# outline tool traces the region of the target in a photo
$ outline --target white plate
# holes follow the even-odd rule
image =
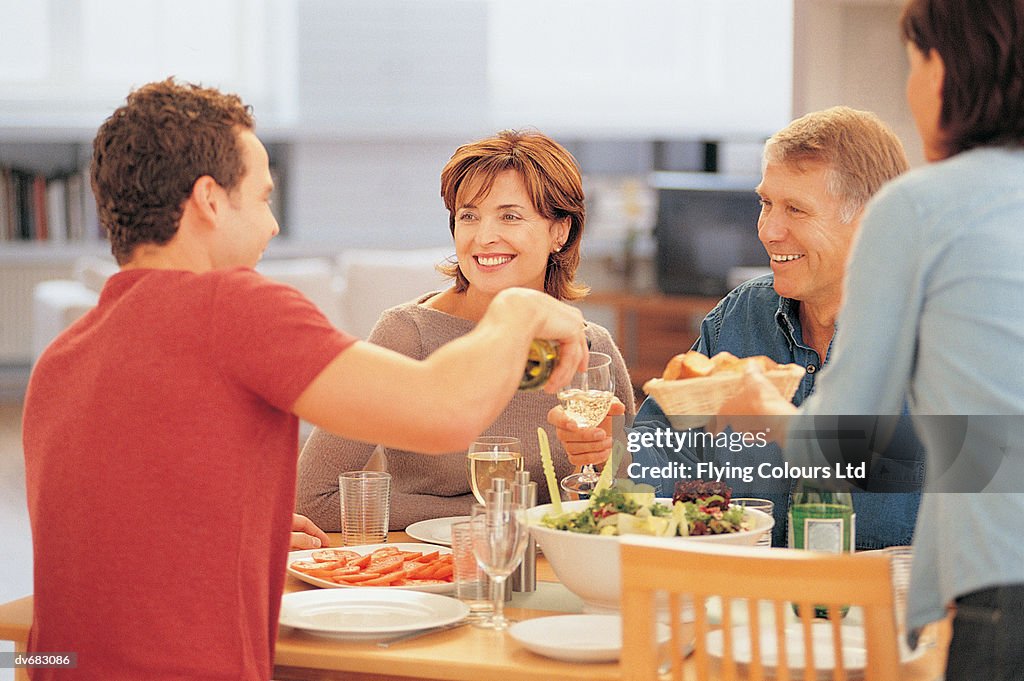
[[[358,587],[354,585],[342,584],[312,576],[292,568],[291,564],[296,561],[307,560],[312,560],[312,554],[320,549],[315,550],[293,551],[289,553],[287,572],[298,579],[312,585],[324,588],[367,589],[373,587]],[[379,544],[338,547],[329,547],[341,550],[350,550],[361,555],[365,555],[381,548],[392,547],[408,552],[421,552],[425,555],[436,551],[442,555],[451,553],[451,549],[431,544],[409,543],[394,543],[392,544]],[[433,593],[449,593],[454,591],[454,582],[441,584],[407,585],[379,587],[390,590],[417,591]]]
[[[608,662],[617,660],[621,652],[621,615],[565,615],[529,619],[515,624],[508,630],[510,635],[523,646],[534,653],[560,660],[575,662]],[[658,624],[658,642],[662,643],[670,639],[671,633],[668,625]]]
[[[848,672],[854,672],[854,679],[862,674],[866,666],[867,654],[864,633],[860,626],[840,626],[843,649],[843,667]],[[832,625],[827,621],[812,622],[812,640],[815,669],[824,672],[833,670],[836,664],[832,643]],[[804,667],[804,652],[803,631],[801,623],[791,623],[786,626],[786,648],[789,669],[800,672]],[[749,628],[744,625],[733,628],[732,657],[739,664],[749,664],[751,660],[751,641]],[[775,631],[773,626],[761,626],[761,654],[763,666],[774,669],[778,664]],[[707,651],[713,657],[721,658],[724,653],[723,631],[715,630],[707,635]],[[905,662],[916,658],[924,653],[924,646],[919,646],[915,651],[901,650],[901,661]]]
[[[451,546],[451,525],[457,522],[470,520],[470,516],[454,516],[424,520],[412,524],[406,528],[405,532],[412,538],[420,541],[447,546]]]
[[[283,595],[280,619],[281,624],[319,635],[350,639],[383,639],[402,633],[435,627],[459,621],[468,615],[469,607],[457,599],[439,595],[391,588],[366,587],[359,589],[331,590],[307,590]]]

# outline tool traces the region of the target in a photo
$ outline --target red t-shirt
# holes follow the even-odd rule
[[[162,270],[133,270],[116,274],[107,282],[97,306],[50,345],[33,370],[25,404],[23,429],[28,498],[34,549],[35,608],[30,651],[78,653],[78,668],[67,673],[73,679],[266,679],[270,678],[295,492],[298,421],[288,410],[314,377],[355,339],[333,328],[321,313],[297,291],[242,268],[201,274]],[[55,670],[37,670],[35,679],[59,677]]]

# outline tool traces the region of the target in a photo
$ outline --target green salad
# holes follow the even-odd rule
[[[595,492],[585,510],[559,514],[547,513],[541,520],[541,525],[554,529],[587,534],[609,535],[640,534],[659,536],[694,536],[733,533],[751,529],[742,507],[710,505],[711,498],[693,502],[676,501],[671,505],[657,502],[652,492],[626,492],[613,488],[606,488]],[[719,496],[715,501],[723,500]]]

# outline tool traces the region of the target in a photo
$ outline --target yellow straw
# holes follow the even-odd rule
[[[540,447],[541,460],[551,500],[553,514],[562,514],[562,509],[559,489],[552,461],[549,442],[546,432],[542,427],[537,428]]]
[[[622,458],[621,445],[620,441],[614,441],[612,454],[606,463],[591,494],[594,495],[598,492],[611,487],[614,479],[615,472]]]

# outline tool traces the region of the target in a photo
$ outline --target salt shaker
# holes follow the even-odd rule
[[[536,590],[536,542],[531,533],[528,539],[524,555],[519,567],[512,573],[512,591],[519,592],[532,592]],[[513,503],[519,503],[525,508],[530,508],[537,505],[537,482],[530,482],[530,473],[526,471],[517,471],[512,487],[512,497]]]
[[[508,488],[508,484],[506,480],[502,478],[494,478],[491,482],[491,489],[486,491],[485,496],[486,502],[485,506],[492,506],[498,508],[506,507],[512,500],[512,491]]]

